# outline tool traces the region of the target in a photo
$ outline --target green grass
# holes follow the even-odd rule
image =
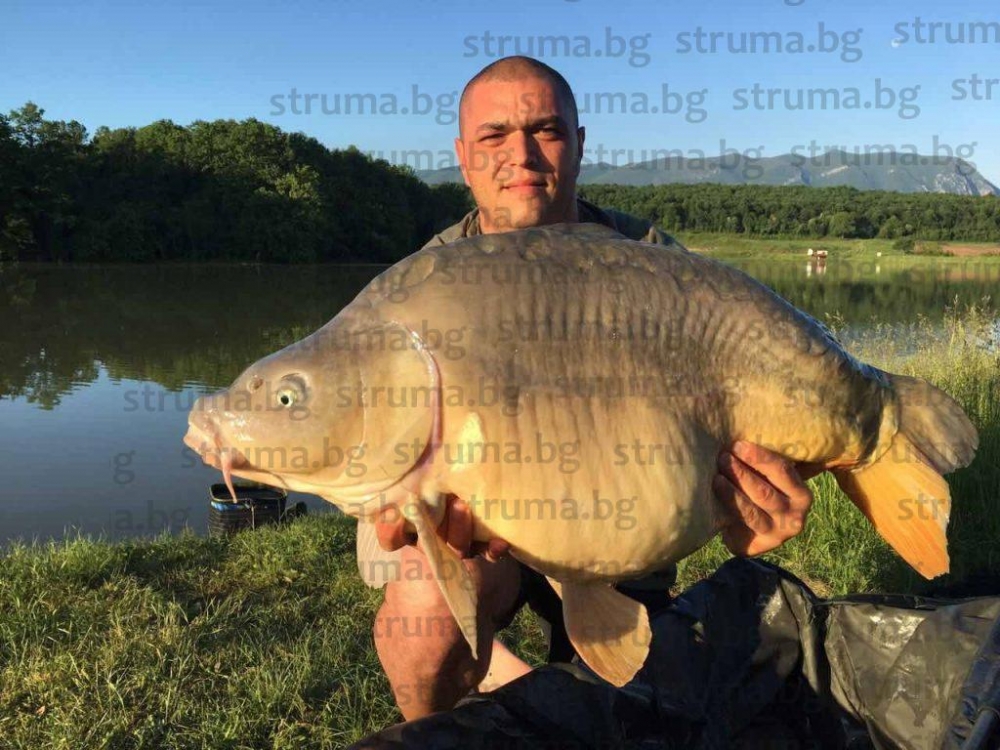
[[[355,522],[329,513],[298,520],[281,529],[267,528],[225,539],[207,539],[192,535],[116,544],[79,538],[57,544],[12,547],[0,563],[0,749],[205,748],[219,749],[340,748],[400,719],[373,647],[372,624],[383,594],[363,586],[355,562]],[[538,663],[543,642],[536,623],[523,611],[504,636],[524,656]]]
[[[0,560],[0,748],[339,748],[399,718],[374,652],[371,628],[382,593],[364,588],[355,570],[353,522],[327,514],[222,540],[192,536],[116,544],[80,539],[50,545],[14,546]],[[950,532],[953,572],[945,584],[981,572],[1000,573],[1000,514],[996,513],[1000,477],[1000,352],[979,346],[989,336],[987,317],[975,309],[948,317],[944,333],[928,324],[904,342],[876,328],[853,348],[860,357],[893,371],[925,377],[959,398],[980,431],[980,450],[974,465],[952,476],[953,510]],[[884,545],[827,476],[813,481],[817,500],[803,534],[768,557],[808,581],[822,596],[868,591],[927,591],[929,587]],[[681,563],[681,588],[709,574],[729,556],[718,540]],[[543,653],[537,623],[524,611],[503,637],[535,664]]]
[[[4,557],[0,598],[0,747],[47,748],[339,748],[397,718],[372,647],[370,628],[380,596],[360,583],[353,557],[354,522],[323,515],[279,530],[266,529],[222,541],[191,536],[115,545],[82,539],[41,547],[17,546]]]
[[[675,237],[688,248],[709,255],[733,258],[773,255],[806,256],[808,248],[828,251],[832,256],[857,258],[869,255],[873,258],[877,252],[882,252],[884,256],[903,255],[902,251],[893,249],[891,240],[849,240],[830,238],[798,238],[792,239],[755,237],[730,234],[698,233],[681,233]]]

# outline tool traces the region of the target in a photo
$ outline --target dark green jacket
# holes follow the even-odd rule
[[[677,241],[663,232],[650,222],[628,214],[608,209],[602,209],[578,197],[577,202],[580,223],[597,223],[612,228],[630,239],[671,246],[682,247]],[[477,208],[467,214],[463,219],[436,235],[425,244],[425,248],[448,244],[459,239],[480,234],[479,221],[479,209]]]

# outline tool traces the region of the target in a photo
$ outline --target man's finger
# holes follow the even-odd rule
[[[735,555],[749,557],[756,556],[770,551],[778,547],[795,534],[781,529],[781,522],[774,519],[747,498],[722,475],[716,475],[713,481],[713,490],[726,509],[727,515],[720,530],[721,537],[726,547]]]
[[[796,465],[776,453],[762,447],[739,440],[733,447],[732,453],[754,472],[765,479],[768,486],[777,490],[783,505],[774,509],[780,512],[785,510],[808,511],[812,502],[812,494],[798,470]],[[808,476],[813,476],[823,470],[820,466],[813,464],[802,464],[804,470],[808,472]],[[755,502],[759,499],[752,493],[751,497]],[[765,497],[761,500],[766,501],[770,498]]]
[[[492,538],[487,544],[487,548],[484,556],[492,562],[496,562],[506,557],[509,553],[510,547],[509,543],[502,539],[498,538]]]
[[[495,563],[509,556],[510,552],[510,544],[505,540],[495,537],[486,542],[481,542],[473,541],[471,549],[471,556],[481,556],[490,561]]]
[[[744,441],[737,441],[731,448],[732,454],[749,466],[756,472],[765,478],[777,489],[786,494],[793,492],[801,486],[802,482],[795,470],[794,464],[779,454],[761,446]]]
[[[409,543],[405,529],[406,520],[394,506],[384,509],[377,514],[375,522],[376,535],[380,546],[387,551],[395,551]]]
[[[468,557],[472,546],[473,520],[471,511],[466,503],[458,497],[448,502],[448,506],[445,521],[442,525],[443,532],[442,536],[455,551],[462,557]]]
[[[720,502],[724,515],[723,524],[720,530],[723,543],[735,555],[745,556],[749,554],[749,548],[758,534],[746,521],[740,507],[739,492],[723,475],[716,475],[713,480],[713,492]],[[750,512],[753,519],[755,513],[763,513],[754,507]]]
[[[782,513],[788,509],[788,498],[773,484],[756,472],[753,467],[744,462],[731,453],[723,452],[719,455],[717,464],[720,473],[724,476],[754,504],[767,514]]]
[[[712,488],[714,494],[721,504],[725,518],[724,527],[732,529],[740,527],[751,537],[755,535],[765,535],[770,533],[773,525],[771,517],[741,492],[726,476],[719,474],[713,478]]]

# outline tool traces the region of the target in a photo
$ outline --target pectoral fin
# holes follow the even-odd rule
[[[425,503],[416,497],[405,512],[416,528],[419,543],[429,562],[434,576],[450,609],[469,645],[474,659],[478,658],[477,639],[477,598],[474,583],[468,570],[458,554],[438,535]]]
[[[547,579],[562,599],[564,622],[569,639],[585,663],[604,679],[618,687],[626,685],[641,668],[648,654],[652,635],[645,607],[609,586],[602,584],[562,583]]]

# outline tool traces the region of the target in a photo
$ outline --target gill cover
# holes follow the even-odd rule
[[[348,494],[358,498],[370,499],[400,482],[417,467],[425,467],[439,437],[440,381],[437,363],[419,335],[403,324],[392,321],[376,323],[354,332],[357,337],[356,360],[361,396],[364,476],[353,482],[348,478],[344,480]]]

